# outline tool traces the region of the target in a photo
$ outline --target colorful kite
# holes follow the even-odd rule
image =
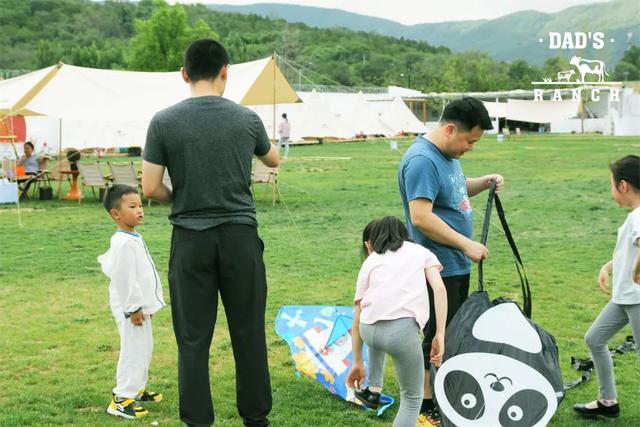
[[[354,397],[353,390],[347,386],[345,382],[352,360],[351,329],[354,312],[353,307],[335,306],[282,306],[275,320],[276,331],[279,336],[286,340],[289,345],[298,375],[302,374],[314,378],[332,393],[341,397],[345,400],[364,406]],[[381,398],[381,403],[376,415],[381,415],[395,400],[391,397],[383,394]],[[368,363],[368,349],[365,344],[363,351],[364,362],[366,367]]]

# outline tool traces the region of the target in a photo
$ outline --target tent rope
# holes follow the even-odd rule
[[[317,72],[307,67],[305,67],[290,60],[288,60],[281,56],[276,54],[277,59],[281,60],[284,64],[288,66],[301,77],[303,78],[315,87],[319,88],[321,86],[313,81],[300,71],[301,69],[305,68],[309,70],[309,72],[330,82],[344,89],[350,93],[357,93],[357,91],[350,87],[346,86],[339,82],[333,79],[326,75]]]

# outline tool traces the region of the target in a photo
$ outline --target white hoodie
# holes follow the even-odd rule
[[[119,230],[111,237],[111,245],[108,251],[97,258],[105,275],[110,278],[109,293],[110,304],[114,318],[118,321],[125,319],[125,313],[131,313],[141,308],[146,316],[154,313],[166,305],[163,298],[163,291],[159,276],[142,237],[140,234]]]

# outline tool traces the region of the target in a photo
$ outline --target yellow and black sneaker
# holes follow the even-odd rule
[[[136,401],[143,402],[159,402],[163,400],[163,396],[162,394],[147,390],[148,389],[142,389],[138,394],[135,399]]]
[[[429,427],[434,426],[439,426],[441,423],[441,417],[438,408],[433,408],[420,413],[419,418],[418,416],[417,426]]]
[[[148,411],[141,406],[137,406],[136,400],[132,398],[120,398],[113,396],[110,404],[106,412],[112,415],[119,416],[129,419],[133,419],[141,417],[148,415]]]

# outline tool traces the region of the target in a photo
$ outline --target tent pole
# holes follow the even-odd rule
[[[16,164],[19,159],[14,139],[15,136],[14,133],[12,117],[13,117],[13,112],[11,108],[10,108],[8,117],[9,123],[10,142],[12,146],[16,158],[16,162],[14,163],[13,170],[16,171]],[[20,228],[24,227],[21,221],[20,198],[20,192],[19,192],[16,204],[17,206],[18,224]]]
[[[15,145],[15,135],[13,125],[13,119],[12,121],[13,113],[12,108],[10,108],[9,113],[9,114],[6,118],[8,121],[9,139],[15,155],[17,161],[18,160],[19,160],[17,149]]]
[[[272,132],[274,144],[276,140],[276,63],[277,65],[276,58],[276,54],[275,50],[272,57],[273,65],[273,84],[272,82],[273,90],[272,118],[273,118],[272,124],[273,124],[272,128]]]
[[[585,99],[581,96],[581,115],[580,113],[581,121],[581,134],[584,134],[584,127],[585,115],[586,103]]]
[[[58,199],[60,201],[62,181],[63,183],[62,173],[60,173],[61,169],[60,165],[62,164],[62,119],[60,116],[59,121],[59,151],[58,166],[59,174],[58,172],[59,178]]]

